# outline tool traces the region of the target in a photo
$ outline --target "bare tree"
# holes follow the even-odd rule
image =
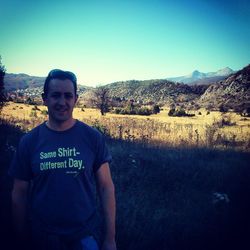
[[[3,106],[5,101],[6,101],[6,97],[4,91],[4,78],[6,70],[4,64],[3,66],[1,61],[2,59],[0,55],[0,113],[1,111]]]
[[[101,114],[101,115],[105,115],[109,110],[110,106],[109,94],[109,90],[108,88],[104,86],[99,86],[101,87],[97,87],[93,92],[93,98],[91,100],[91,104],[95,107],[100,110]]]

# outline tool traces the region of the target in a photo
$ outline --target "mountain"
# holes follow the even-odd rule
[[[197,102],[201,106],[206,108],[210,108],[212,107],[219,110],[222,106],[224,110],[225,109],[244,110],[242,109],[250,108],[250,63],[249,65],[235,73],[231,75],[225,79],[214,84],[211,84],[201,96]]]
[[[231,68],[227,67],[214,72],[212,72],[204,73],[197,70],[193,71],[191,74],[184,76],[167,78],[168,80],[178,82],[182,82],[190,85],[199,84],[208,84],[213,83],[217,81],[225,79],[228,76],[234,72]]]
[[[5,90],[9,92],[9,91],[13,91],[19,89],[34,88],[43,86],[45,78],[46,77],[42,77],[30,76],[26,74],[9,74],[7,72],[4,78]]]
[[[9,92],[17,90],[21,90],[30,89],[39,88],[42,90],[44,84],[45,78],[46,77],[43,77],[31,76],[26,74],[20,73],[22,74],[16,74],[10,73],[9,75],[7,72],[4,78],[4,83],[5,89],[8,93]],[[91,87],[85,86],[79,84],[78,87],[78,89],[82,91],[87,89],[91,89]]]
[[[145,80],[143,81],[135,80],[115,82],[104,86],[109,89],[110,98],[119,102],[121,101],[134,100],[135,102],[147,104],[148,103],[156,103],[165,105],[169,105],[173,103],[192,108],[200,106],[211,109],[220,109],[223,105],[223,108],[228,109],[242,110],[250,107],[250,64],[244,68],[223,78],[223,80],[215,81],[211,84],[193,85],[175,82],[165,79]],[[23,88],[21,93],[25,96],[35,96],[40,95],[44,81],[44,77],[34,77],[23,74],[7,74],[5,78],[5,86],[7,90],[19,88]],[[232,69],[226,68],[216,72],[204,73],[195,70],[188,78],[197,78],[196,82],[203,81],[209,78],[215,78],[230,73]],[[95,88],[86,87],[79,85],[79,96],[82,101],[88,101],[90,98]],[[34,89],[38,86],[38,91]]]

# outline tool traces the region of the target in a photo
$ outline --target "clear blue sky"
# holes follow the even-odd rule
[[[2,0],[0,20],[1,27],[0,38],[0,54],[8,73],[24,73],[37,76],[46,76],[49,70],[53,68],[59,68],[76,72],[79,84],[94,85],[108,83],[121,80],[165,78],[189,74],[195,69],[205,72],[216,71],[227,66],[235,70],[240,69],[250,63],[250,0],[175,0],[171,1],[149,0],[68,0],[36,0]]]

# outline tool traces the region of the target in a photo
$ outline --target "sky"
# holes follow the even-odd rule
[[[35,76],[46,76],[51,69],[57,68],[74,72],[78,79],[79,84],[94,86],[119,81],[137,79],[135,80],[158,79],[187,75],[196,70],[203,72],[212,72],[227,67],[237,71],[250,63],[250,0],[244,0],[160,0],[42,0],[0,0],[1,8],[0,22],[1,26],[0,37],[0,54],[2,58],[2,63],[6,68],[8,73],[23,73]]]

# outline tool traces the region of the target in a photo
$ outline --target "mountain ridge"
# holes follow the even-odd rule
[[[250,107],[250,64],[242,69],[228,76],[221,80],[215,81],[218,77],[213,75],[214,83],[204,83],[204,79],[201,79],[204,84],[189,84],[175,82],[165,79],[141,80],[134,80],[114,82],[103,86],[109,90],[110,99],[122,102],[131,100],[143,104],[156,103],[162,105],[170,105],[174,104],[184,106],[191,109],[193,108],[204,107],[210,109],[218,109],[222,106],[227,109],[241,109]],[[40,77],[27,79],[27,75],[23,73],[20,81],[17,76],[13,75],[15,84],[21,84],[27,88],[22,92],[23,96],[39,96],[41,95],[43,83],[45,78]],[[80,100],[85,101],[90,100],[93,95],[94,88],[89,87],[85,88],[79,85],[79,92]],[[35,91],[36,85],[39,90],[40,91]],[[194,73],[199,75],[199,71]],[[8,80],[8,74],[6,79]]]
[[[210,85],[203,94],[202,94],[197,102],[200,105],[206,108],[212,107],[218,109],[222,108],[227,110],[228,109],[241,110],[245,109],[250,108],[250,63],[249,65],[229,76],[225,79],[216,83]]]
[[[211,83],[215,81],[223,80],[224,79],[231,74],[236,73],[231,68],[227,67],[224,68],[219,70],[215,72],[207,72],[209,73],[200,72],[199,70],[195,70],[191,73],[187,75],[184,76],[174,77],[165,78],[171,81],[178,82],[180,82],[192,85],[195,84],[206,84]]]

